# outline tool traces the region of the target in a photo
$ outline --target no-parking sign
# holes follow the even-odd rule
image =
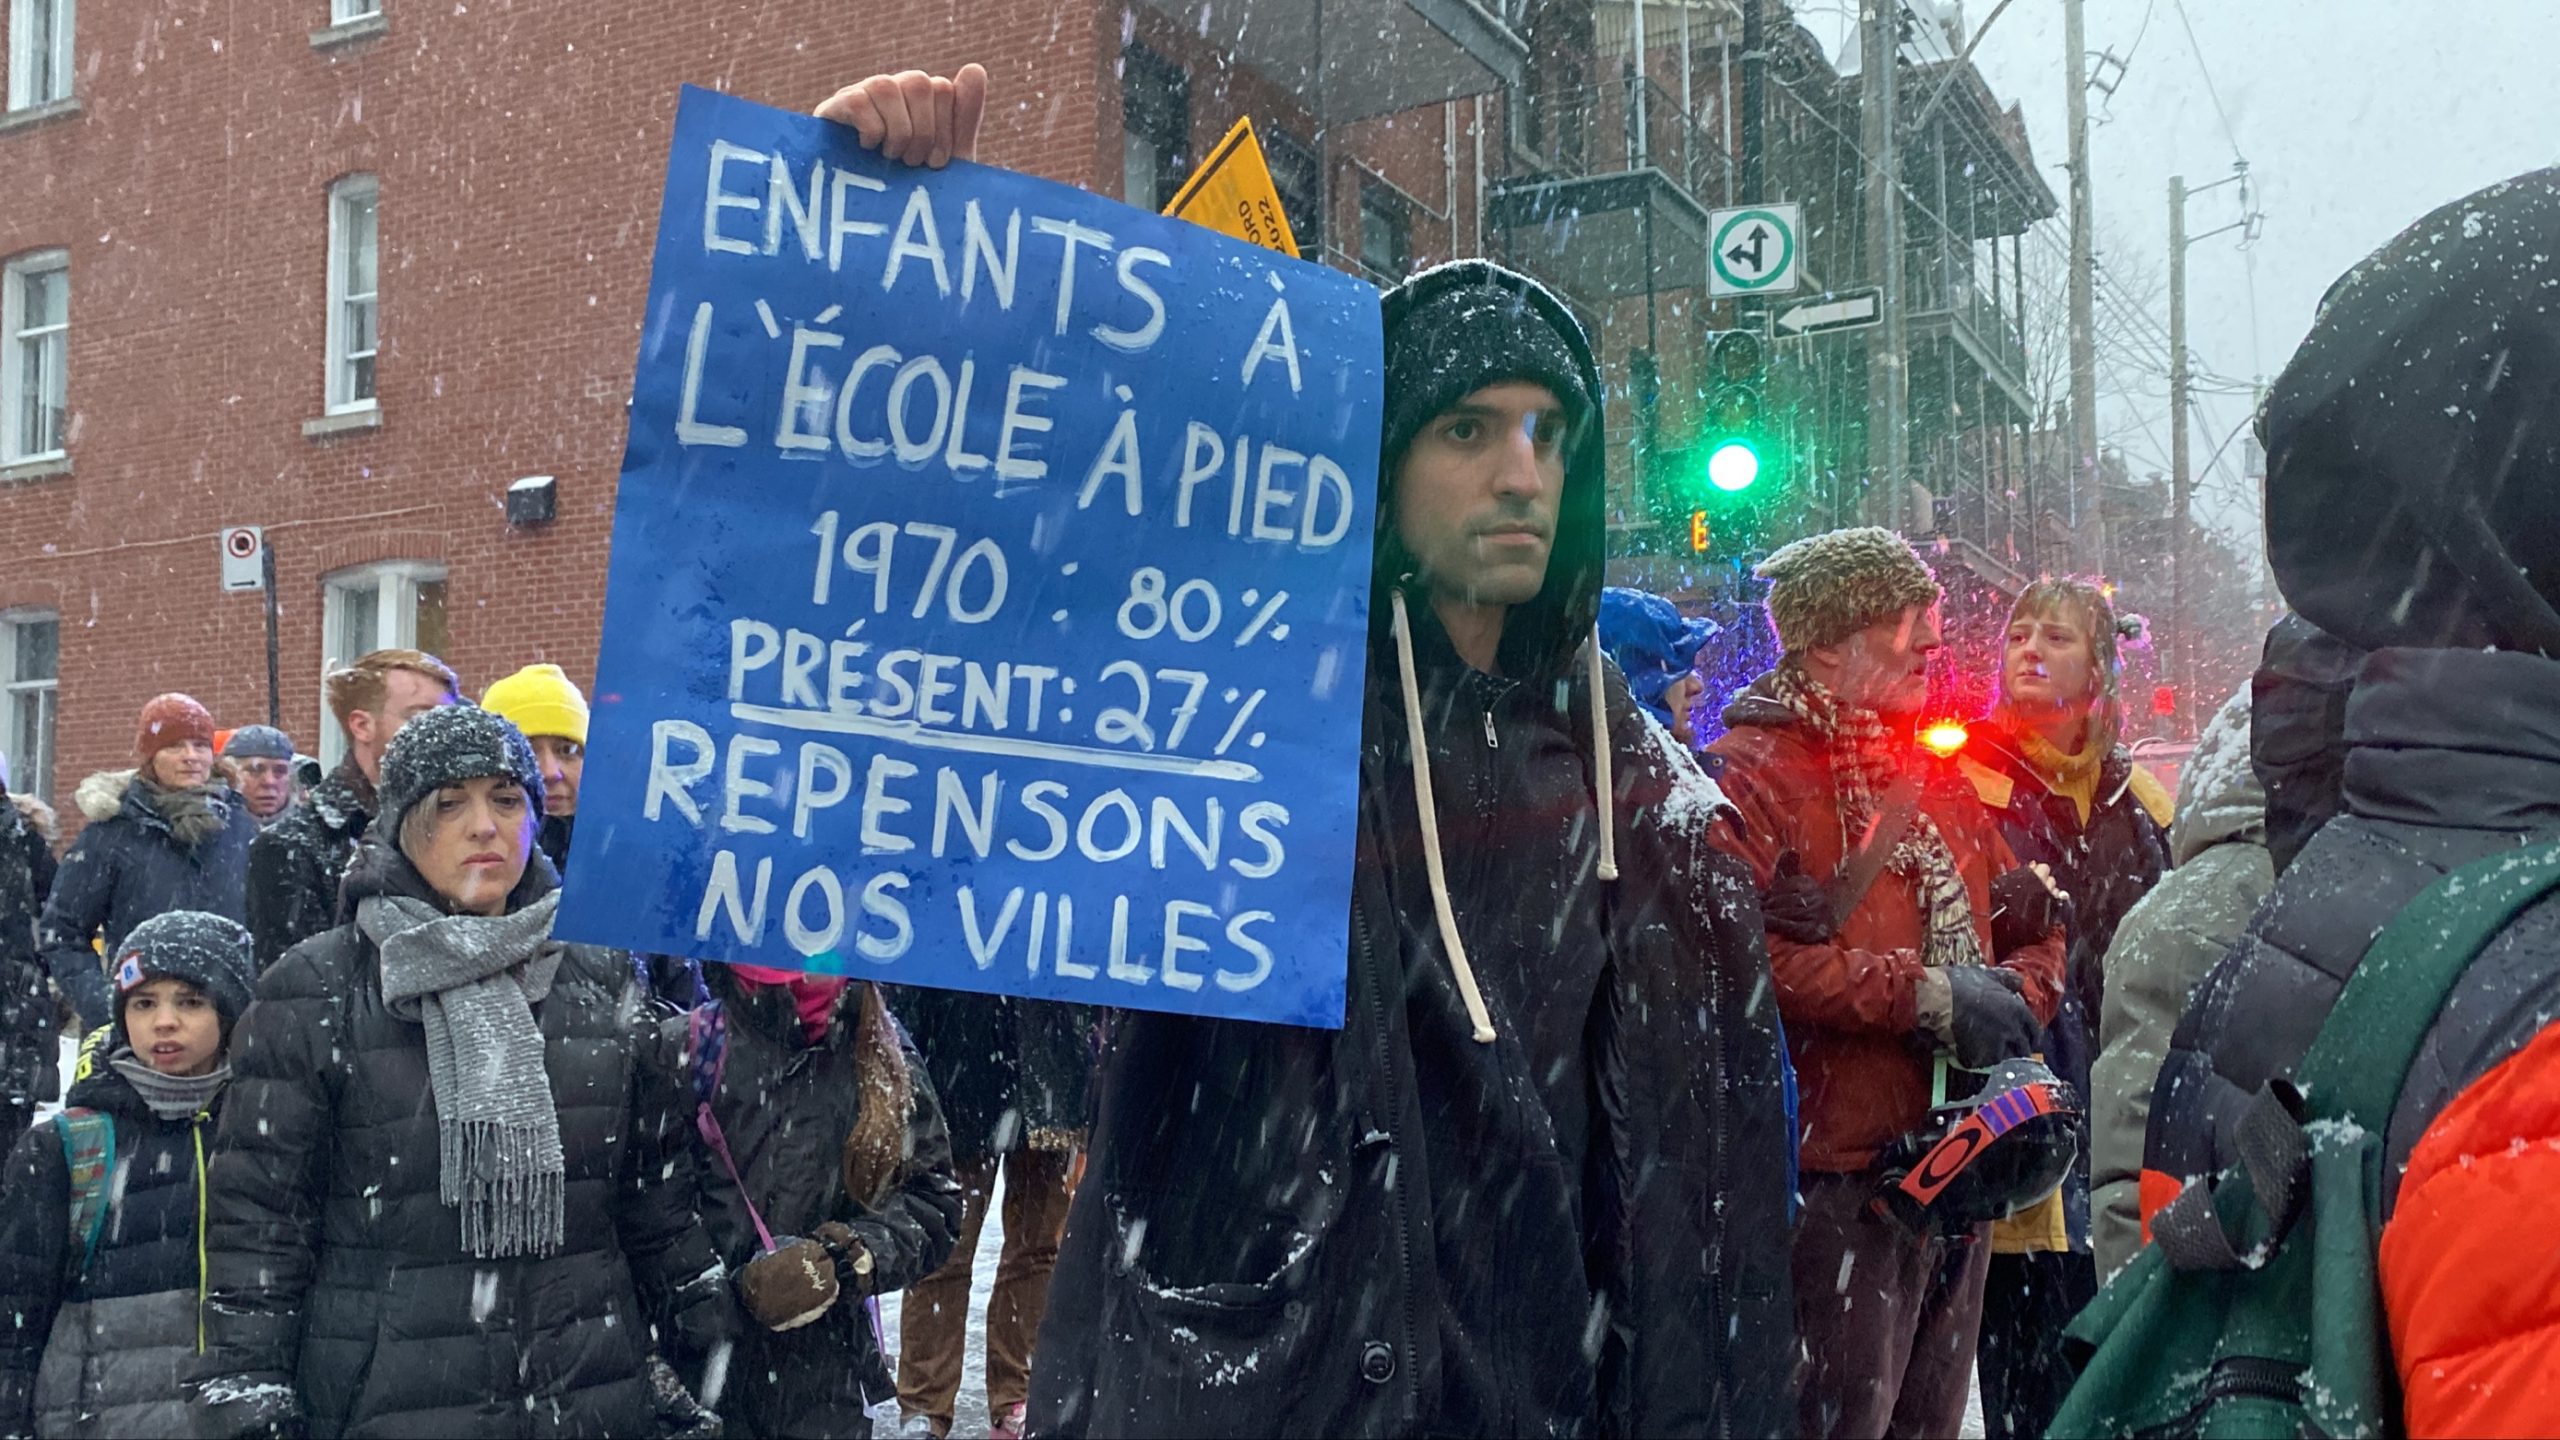
[[[263,529],[258,526],[229,526],[220,535],[221,567],[221,588],[226,593],[251,592],[263,589]]]

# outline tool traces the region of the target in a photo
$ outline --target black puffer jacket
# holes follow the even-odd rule
[[[905,1155],[873,1157],[894,1176],[886,1193],[855,1200],[846,1195],[842,1149],[862,1118],[865,1100],[885,1082],[859,1031],[861,985],[848,988],[823,1039],[809,1045],[787,988],[742,986],[727,965],[705,966],[726,1044],[712,1111],[756,1207],[774,1237],[808,1236],[823,1221],[847,1223],[872,1257],[872,1293],[894,1293],[930,1273],[949,1257],[962,1204],[936,1096],[912,1049],[901,1054],[912,1105],[903,1128],[880,1132]],[[895,1384],[859,1296],[850,1294],[814,1323],[780,1334],[749,1325],[740,1338],[721,1406],[734,1434],[773,1437],[869,1436],[867,1404],[894,1397]],[[703,1220],[732,1270],[757,1254],[760,1239],[722,1160],[699,1155]],[[662,1041],[678,1054],[697,1032],[692,1015],[665,1020]]]
[[[340,883],[363,838],[375,804],[373,787],[351,758],[297,799],[284,816],[259,834],[250,847],[246,917],[261,969],[272,965],[293,946],[337,925]]]
[[[209,1351],[200,1370],[211,1434],[249,1434],[299,1408],[315,1435],[630,1436],[649,1434],[655,1421],[643,1364],[656,1320],[671,1359],[725,1331],[730,1314],[724,1271],[691,1205],[696,1182],[678,1077],[653,1062],[659,1037],[640,1011],[630,965],[618,953],[568,945],[550,992],[537,1008],[566,1161],[566,1245],[550,1257],[475,1260],[462,1248],[456,1210],[438,1199],[439,1131],[422,1028],[385,1007],[376,946],[352,923],[298,946],[267,973],[233,1040],[234,1076],[211,1174]],[[347,878],[350,903],[377,892],[434,898],[397,853],[369,846]],[[534,866],[509,902],[517,910],[549,890],[548,866]]]
[[[62,860],[43,922],[45,956],[52,976],[90,1029],[110,1021],[109,991],[98,951],[91,949],[91,936],[103,932],[106,953],[112,954],[134,925],[176,909],[201,910],[238,921],[244,919],[248,851],[259,827],[234,792],[218,784],[197,792],[166,792],[128,771],[93,774],[78,787],[75,799],[88,824]],[[183,841],[168,812],[202,804],[206,818],[181,823],[207,826],[210,831],[192,844]]]
[[[892,992],[892,1004],[921,1052],[949,1128],[954,1164],[968,1167],[1025,1147],[1065,1151],[1081,1145],[1087,1128],[1095,1007],[962,992],[901,987]]]
[[[2449,870],[2519,845],[2560,836],[2560,662],[2505,651],[2383,650],[2369,657],[2347,708],[2343,812],[2312,837],[2233,951],[2200,984],[2177,1030],[2154,1093],[2143,1168],[2171,1182],[2217,1173],[2238,1159],[2229,1129],[2266,1079],[2292,1074],[2369,945],[2404,905]],[[2463,1087],[2511,1055],[2560,1013],[2560,900],[2547,899],[2521,914],[2477,959],[2457,985],[2419,1053],[2387,1131],[2386,1197],[2394,1197],[2407,1156],[2429,1123]]]
[[[1741,864],[1706,843],[1722,798],[1614,676],[1595,697],[1585,663],[1601,585],[1605,513],[1599,426],[1580,425],[1568,453],[1562,511],[1542,593],[1507,613],[1499,667],[1520,684],[1466,678],[1422,600],[1413,603],[1423,734],[1407,726],[1386,597],[1413,582],[1410,560],[1383,530],[1364,709],[1345,1025],[1338,1032],[1129,1012],[1107,1046],[1089,1169],[1071,1212],[1037,1349],[1029,1419],[1049,1435],[1770,1434],[1793,1428],[1794,1316],[1788,1282],[1787,1157],[1775,1015],[1757,899]],[[1410,752],[1431,748],[1451,896],[1498,1038],[1476,1044],[1434,917]],[[1605,720],[1619,879],[1601,880],[1594,713]],[[1443,288],[1485,283],[1489,267],[1467,263],[1426,272],[1387,300],[1388,317]],[[1540,291],[1529,301],[1571,345],[1581,329]],[[1586,347],[1577,354],[1586,393],[1600,393]]]
[[[30,800],[0,791],[0,1104],[24,1107],[53,1100],[59,1095],[57,1014],[40,948],[40,919],[57,871],[49,843],[49,812]]]
[[[83,1252],[71,1235],[71,1179],[62,1132],[54,1123],[40,1124],[19,1141],[0,1180],[0,1312],[17,1317],[15,1326],[0,1327],[0,1433],[117,1437],[191,1434],[193,1408],[182,1384],[197,1357],[201,1306],[197,1241],[201,1216],[203,1167],[219,1102],[189,1119],[161,1120],[106,1058],[112,1028],[91,1033],[67,1102],[105,1115],[113,1128],[109,1202],[93,1254]]]

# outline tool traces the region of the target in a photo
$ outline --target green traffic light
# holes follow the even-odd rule
[[[1755,483],[1760,473],[1760,458],[1755,448],[1745,439],[1728,439],[1718,444],[1711,453],[1707,468],[1708,481],[1717,489],[1730,494],[1746,490]]]

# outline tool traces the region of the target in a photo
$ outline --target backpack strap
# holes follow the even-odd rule
[[[715,1114],[713,1103],[725,1071],[726,1047],[725,1010],[719,1001],[707,999],[689,1012],[686,1058],[697,1102],[695,1117],[697,1132],[728,1174],[757,1234],[761,1253],[775,1249],[773,1238],[750,1192]]]
[[[79,1252],[82,1271],[93,1259],[106,1217],[110,1176],[114,1171],[116,1137],[112,1117],[92,1109],[77,1107],[64,1109],[55,1119],[70,1179],[69,1238]]]
[[[2351,1121],[2376,1132],[2387,1124],[2409,1072],[2450,991],[2484,948],[2524,910],[2560,886],[2560,842],[2546,842],[2487,857],[2445,875],[2399,911],[2359,962],[2297,1071],[2297,1085],[2311,1117]]]

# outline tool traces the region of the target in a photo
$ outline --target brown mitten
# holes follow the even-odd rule
[[[779,1240],[773,1250],[755,1256],[736,1272],[733,1282],[743,1307],[757,1324],[776,1332],[791,1330],[818,1320],[833,1306],[841,1293],[835,1259],[826,1246],[816,1240],[790,1237]]]
[[[867,1298],[874,1293],[874,1263],[870,1253],[850,1227],[838,1221],[826,1221],[813,1227],[813,1235],[825,1247],[836,1263],[839,1287],[860,1298]]]

